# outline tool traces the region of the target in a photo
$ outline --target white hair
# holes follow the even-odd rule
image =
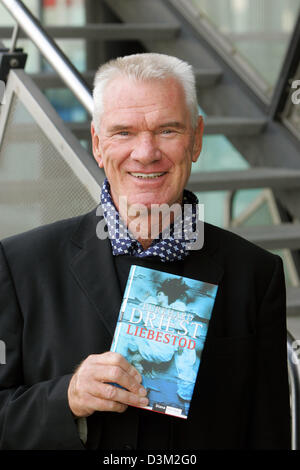
[[[186,100],[186,104],[190,112],[191,124],[194,129],[196,127],[198,116],[198,106],[195,81],[195,77],[191,65],[175,57],[163,54],[153,53],[140,53],[117,58],[110,61],[99,67],[94,80],[93,101],[94,99],[93,122],[97,134],[99,134],[101,116],[103,112],[103,97],[105,88],[112,79],[122,76],[139,81],[158,80],[163,80],[169,78],[175,79],[183,88]]]

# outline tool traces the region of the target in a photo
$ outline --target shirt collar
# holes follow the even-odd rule
[[[188,209],[184,211],[184,217],[179,219],[172,224],[160,234],[158,238],[152,241],[151,245],[145,251],[139,241],[135,239],[126,226],[114,204],[110,192],[109,180],[105,179],[102,187],[101,196],[101,203],[105,220],[107,224],[108,232],[112,248],[113,256],[128,255],[139,257],[156,257],[164,262],[180,260],[184,259],[189,253],[188,245],[189,241],[194,241],[195,238],[191,238],[191,234],[195,234],[196,226],[196,222],[198,215],[198,198],[191,192],[184,189],[183,198],[183,207]]]

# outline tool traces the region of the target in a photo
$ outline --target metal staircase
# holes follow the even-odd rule
[[[85,39],[87,51],[87,69],[81,77],[91,86],[96,68],[100,63],[118,55],[146,51],[159,52],[178,56],[192,64],[196,73],[199,104],[205,112],[205,135],[224,135],[243,156],[249,165],[249,169],[193,173],[188,187],[196,192],[225,190],[233,194],[239,189],[260,188],[270,188],[280,206],[281,223],[273,226],[243,227],[229,227],[229,229],[268,249],[291,249],[296,271],[300,274],[300,265],[298,261],[300,244],[300,142],[281,122],[279,113],[274,113],[266,97],[257,87],[259,79],[246,72],[244,65],[235,62],[232,52],[227,44],[220,45],[220,40],[186,0],[103,0],[98,2],[86,1],[86,26],[74,27],[51,26],[46,29],[52,38]],[[43,90],[65,86],[60,75],[48,71],[32,74],[31,78]],[[90,145],[90,119],[85,122],[71,122],[65,123],[76,137]],[[300,316],[300,287],[296,285],[288,288],[288,314]],[[13,29],[0,26],[0,39],[11,37]],[[20,37],[26,34],[21,32]]]

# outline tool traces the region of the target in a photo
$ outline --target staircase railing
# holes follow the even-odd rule
[[[40,51],[68,87],[74,94],[89,114],[92,115],[93,109],[93,101],[91,92],[88,86],[74,66],[58,46],[23,3],[21,0],[0,0],[16,21]]]

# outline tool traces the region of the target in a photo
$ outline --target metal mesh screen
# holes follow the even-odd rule
[[[89,211],[96,205],[94,200],[87,189],[73,172],[71,167],[65,162],[62,156],[53,145],[18,98],[14,95],[11,105],[0,150],[0,238],[25,231],[44,224],[81,214]]]

